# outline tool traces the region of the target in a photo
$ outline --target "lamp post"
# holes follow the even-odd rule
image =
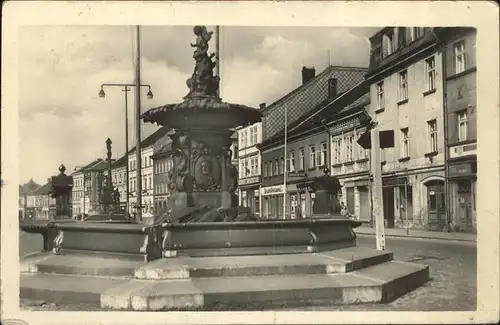
[[[137,84],[113,83],[103,83],[99,92],[99,97],[104,98],[106,95],[104,91],[104,87],[121,87],[124,93],[125,97],[124,96],[125,102],[125,155],[127,156],[126,169],[126,173],[125,177],[126,181],[126,208],[125,210],[128,216],[129,210],[129,190],[130,192],[129,183],[129,165],[128,160],[129,146],[128,148],[129,143],[128,134],[129,136],[128,127],[128,92],[131,91],[131,87],[135,87]],[[147,99],[153,99],[153,94],[151,90],[151,86],[147,84],[141,84],[140,87],[148,87]]]

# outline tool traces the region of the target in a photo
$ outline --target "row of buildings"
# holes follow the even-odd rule
[[[269,105],[259,104],[263,117],[262,122],[239,129],[233,136],[233,162],[239,170],[238,191],[239,203],[266,218],[302,218],[310,216],[316,194],[310,185],[328,168],[343,184],[341,198],[351,213],[361,220],[372,221],[370,150],[363,149],[357,142],[373,121],[380,130],[394,131],[395,147],[381,150],[382,163],[384,216],[388,227],[411,227],[440,230],[474,231],[476,222],[476,68],[475,52],[476,30],[470,28],[385,27],[370,38],[371,49],[369,68],[329,66],[317,75],[314,68],[302,67],[302,85]],[[160,128],[141,142],[142,176],[142,206],[144,218],[167,210],[168,186],[168,172],[173,166],[169,128]],[[73,214],[100,212],[99,193],[107,173],[108,161],[95,160],[73,171]],[[128,212],[133,213],[136,207],[137,189],[135,147],[125,155],[112,162],[112,182],[120,193],[121,207],[126,210],[128,185]]]
[[[341,196],[349,211],[360,219],[371,221],[371,191],[370,150],[363,149],[357,142],[373,121],[379,129],[394,131],[394,148],[381,149],[383,180],[383,195],[384,215],[387,227],[412,227],[433,230],[476,231],[476,149],[476,30],[471,28],[385,27],[370,38],[371,50],[369,68],[359,68],[330,66],[317,75],[314,69],[304,67],[302,71],[303,84],[270,105],[260,104],[264,118],[262,122],[239,130],[239,197],[241,205],[247,206],[264,217],[299,218],[310,216],[315,196],[311,184],[327,167],[343,184]],[[286,146],[285,150],[285,114],[287,114]]]

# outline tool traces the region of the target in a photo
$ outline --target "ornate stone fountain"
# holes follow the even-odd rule
[[[49,238],[55,239],[47,244],[57,254],[25,262],[28,275],[21,276],[21,298],[32,299],[43,296],[45,301],[59,302],[62,297],[70,297],[73,303],[84,301],[106,309],[163,310],[265,309],[295,305],[325,304],[376,303],[390,301],[426,282],[429,277],[429,267],[392,261],[392,253],[356,246],[356,236],[353,230],[362,223],[338,215],[336,195],[340,187],[338,180],[327,172],[314,185],[316,196],[312,219],[286,220],[258,220],[246,209],[237,206],[234,194],[237,184],[236,168],[229,163],[232,128],[257,122],[261,119],[260,111],[243,105],[224,103],[218,95],[219,78],[213,74],[213,54],[208,55],[208,45],[211,35],[204,26],[195,26],[194,31],[197,37],[194,56],[196,64],[192,77],[187,80],[189,92],[181,103],[166,105],[148,110],[142,117],[146,121],[173,128],[174,167],[170,172],[171,210],[146,225],[129,222],[96,222],[48,223]],[[63,274],[72,274],[71,280],[57,281]],[[81,281],[89,284],[87,288],[82,288]]]
[[[189,92],[181,103],[166,105],[148,110],[142,116],[144,121],[175,129],[175,133],[171,135],[174,160],[174,166],[170,173],[170,182],[169,187],[173,194],[168,205],[175,211],[165,218],[172,221],[183,216],[174,210],[190,208],[201,209],[189,222],[212,221],[251,220],[253,216],[245,211],[244,215],[236,209],[235,191],[237,186],[237,169],[230,163],[231,151],[230,153],[231,136],[235,127],[253,124],[262,120],[259,110],[242,105],[223,102],[218,95],[219,77],[214,75],[215,62],[213,60],[214,54],[207,54],[212,33],[203,26],[195,26],[194,31],[197,37],[195,43],[190,45],[195,48],[193,56],[196,62],[193,74],[187,81]]]

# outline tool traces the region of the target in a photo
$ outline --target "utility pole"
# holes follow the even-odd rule
[[[377,250],[385,251],[385,231],[383,202],[382,181],[382,172],[380,146],[380,135],[376,124],[371,127],[371,168],[373,180],[372,185],[372,204],[373,218],[375,222],[376,230],[376,242]]]
[[[284,124],[285,122],[284,135],[284,178],[283,187],[284,185],[283,191],[284,195],[283,206],[283,219],[286,219],[287,194],[287,175],[288,171],[287,166],[287,130],[288,132],[287,125],[288,121],[287,120],[287,107],[285,104],[284,115],[285,113]]]
[[[129,137],[128,124],[128,93],[131,89],[126,86],[122,89],[125,95],[125,145],[126,167],[125,171],[126,173],[125,177],[126,183],[126,202],[125,213],[127,220],[129,217],[129,195],[130,191],[129,184],[129,163],[128,159],[129,149],[129,140],[128,135]]]
[[[136,26],[136,53],[135,57],[136,61],[135,68],[136,66],[135,75],[135,91],[136,131],[136,182],[137,186],[136,219],[137,222],[142,222],[142,174],[141,139],[141,97],[140,64],[141,60],[140,43],[140,26]]]

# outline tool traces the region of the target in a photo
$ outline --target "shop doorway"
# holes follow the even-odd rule
[[[460,228],[464,231],[469,232],[473,231],[472,194],[472,187],[470,182],[466,181],[462,181],[457,183],[458,187],[457,191],[457,195],[458,199],[456,211],[457,214],[456,219],[458,221]]]
[[[386,223],[387,228],[394,228],[395,224],[395,219],[394,198],[394,188],[392,187],[384,187],[383,190],[383,201],[384,219]]]
[[[360,186],[359,188],[358,186],[359,196],[359,208],[360,206],[359,215],[359,219],[369,221],[370,219],[370,201],[369,192],[367,186]]]
[[[351,215],[354,215],[355,213],[355,198],[354,187],[349,187],[351,188],[346,188],[346,204],[348,211]]]
[[[299,217],[304,218],[306,217],[306,195],[304,194],[300,194],[300,210]]]
[[[439,180],[434,180],[426,184],[427,188],[427,193],[428,219],[429,229],[433,231],[440,231],[444,229],[446,225],[446,216],[445,199],[444,182]]]

